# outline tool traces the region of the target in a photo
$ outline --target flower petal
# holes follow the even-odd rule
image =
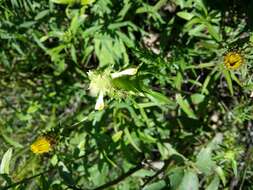
[[[104,93],[100,92],[99,96],[96,102],[95,109],[96,110],[103,110],[104,108],[103,94]]]
[[[120,72],[118,72],[111,74],[112,79],[113,78],[117,78],[127,75],[135,75],[137,73],[138,69],[136,68],[128,68],[130,69],[126,69]]]

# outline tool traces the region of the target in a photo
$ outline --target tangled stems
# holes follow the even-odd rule
[[[94,189],[92,190],[101,190],[105,189],[109,187],[117,184],[126,178],[130,176],[137,171],[143,168],[144,165],[141,163],[137,164],[134,168],[131,169],[127,172],[123,174],[117,178]],[[57,169],[55,167],[50,169],[49,169],[35,175],[27,178],[25,178],[22,180],[7,186],[4,187],[0,190],[7,190],[22,184],[27,182],[33,179],[41,176],[52,171],[53,169]],[[74,186],[67,185],[68,187],[73,189],[76,190],[85,190],[87,189],[81,188]]]

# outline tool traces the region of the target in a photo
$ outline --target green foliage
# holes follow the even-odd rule
[[[105,189],[132,190],[136,189],[153,190],[171,189],[176,190],[200,189],[215,190],[252,189],[253,185],[252,149],[253,111],[252,101],[253,93],[253,67],[251,63],[253,56],[252,44],[253,39],[250,8],[252,4],[247,1],[236,1],[174,0],[170,1],[166,0],[41,0],[2,0],[0,4],[0,153],[0,189],[75,189],[100,190]],[[49,153],[37,155],[30,150],[30,145],[40,136],[46,136],[50,141],[52,149]],[[230,71],[223,63],[224,55],[231,51],[239,52],[244,61],[240,68]]]

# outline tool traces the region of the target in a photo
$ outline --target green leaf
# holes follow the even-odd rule
[[[234,81],[241,87],[243,87],[243,85],[233,72],[229,73],[231,74],[231,77],[233,80]]]
[[[145,89],[146,93],[145,93],[148,98],[153,102],[159,104],[157,105],[162,105],[167,104],[173,106],[176,104],[172,101],[166,96],[158,92],[151,90],[149,90]]]
[[[199,94],[197,93],[192,95],[191,96],[191,100],[193,104],[199,104],[204,101],[205,97],[203,94]]]
[[[217,133],[213,139],[208,145],[209,148],[213,150],[217,149],[218,147],[219,149],[219,145],[222,143],[223,137],[224,136],[220,133]]]
[[[201,149],[201,150],[197,156],[196,165],[200,171],[207,175],[209,175],[215,170],[216,166],[215,162],[212,159],[212,151],[218,148],[222,141],[222,134],[218,133],[213,139],[207,146],[206,148]]]
[[[3,156],[0,167],[0,174],[9,174],[10,170],[10,164],[13,150],[11,149],[13,148],[11,148],[7,150]]]
[[[208,175],[212,172],[215,166],[215,162],[211,159],[212,154],[212,150],[208,147],[203,149],[202,149],[198,155],[197,158],[196,164],[199,170],[205,174]]]
[[[147,169],[141,169],[139,170],[132,175],[134,177],[143,177],[141,178],[145,177],[149,177],[154,175],[156,173],[154,171]]]
[[[208,23],[207,26],[208,31],[215,40],[219,42],[220,40],[221,42],[221,37],[219,31],[218,32],[218,27],[212,25]]]
[[[172,190],[177,190],[184,176],[184,169],[181,167],[178,167],[174,168],[169,171],[169,175],[170,183]]]
[[[143,190],[161,190],[166,187],[166,184],[164,180],[160,180],[162,181],[155,182],[151,184],[146,186]]]
[[[222,168],[218,166],[218,168],[217,166],[215,170],[222,182],[225,187],[226,183],[226,179],[225,174]]]
[[[184,173],[184,176],[179,187],[178,186],[178,190],[198,190],[199,188],[199,182],[197,174],[193,171],[189,170]]]
[[[251,33],[249,41],[252,43],[253,43],[253,33]]]
[[[59,4],[73,4],[77,1],[75,0],[50,0],[54,3]]]
[[[29,107],[27,111],[28,114],[31,114],[36,112],[40,107],[40,105],[39,104],[35,102],[36,103],[32,103]]]
[[[95,0],[81,0],[81,4],[84,5],[89,5],[95,2]]]
[[[4,140],[9,144],[16,148],[23,148],[23,145],[22,145],[18,142],[11,138],[6,135],[1,131],[1,134]]]
[[[223,72],[223,74],[227,82],[228,87],[231,95],[233,96],[234,92],[233,90],[233,86],[230,74],[228,70],[224,69]]]
[[[74,62],[77,63],[76,49],[75,49],[74,45],[71,45],[71,57]]]
[[[171,144],[167,143],[162,143],[164,144],[159,143],[157,144],[158,148],[158,149],[162,157],[162,160],[166,160],[167,159],[173,155],[175,155],[181,158],[183,161],[187,159],[181,154],[174,149]]]
[[[50,11],[48,10],[44,10],[40,12],[35,16],[34,20],[35,19],[36,20],[40,20],[41,19],[50,13]]]
[[[197,117],[191,108],[187,100],[182,98],[181,94],[176,94],[176,100],[180,107],[188,116],[189,117],[195,119],[197,119]]]
[[[218,176],[216,175],[215,175],[209,185],[207,186],[206,190],[218,190],[220,184],[220,180]]]
[[[60,177],[64,180],[65,183],[71,186],[75,185],[75,183],[71,173],[68,169],[63,162],[59,162],[59,167],[58,169]]]
[[[113,133],[112,140],[115,142],[119,141],[122,136],[123,132],[121,131],[116,132],[114,135]]]
[[[139,152],[141,152],[140,148],[139,148],[133,139],[128,129],[126,128],[125,127],[124,132],[126,135],[126,136],[133,147]]]
[[[209,92],[207,88],[208,85],[210,81],[211,77],[212,76],[208,75],[205,80],[202,87],[201,93],[203,94],[207,94],[208,96]]]
[[[235,159],[232,159],[231,162],[231,166],[233,170],[235,177],[239,176],[238,175],[237,162]]]
[[[27,21],[19,25],[19,27],[24,28],[30,28],[36,24],[36,22],[34,21]]]
[[[194,14],[183,11],[179,12],[178,11],[177,16],[178,16],[183,19],[187,20],[191,20],[194,16]]]
[[[140,89],[138,80],[130,79],[130,77],[126,76],[122,77],[112,79],[112,84],[113,84],[115,88],[124,90],[126,91],[139,92]]]

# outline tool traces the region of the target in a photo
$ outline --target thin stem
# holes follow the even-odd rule
[[[123,174],[114,180],[111,181],[98,187],[92,190],[102,190],[115,185],[122,181],[126,178],[130,176],[134,173],[141,169],[142,167],[143,169],[143,165],[144,164],[140,163],[138,165],[131,169],[127,172]]]
[[[151,182],[161,174],[167,169],[170,163],[170,160],[165,160],[164,162],[164,166],[160,169],[152,176],[150,176],[142,186],[142,189],[148,184]]]
[[[47,170],[45,171],[44,171],[33,176],[26,178],[25,178],[22,180],[12,184],[8,186],[2,188],[4,189],[1,190],[6,190],[12,188],[28,181],[30,181],[30,180],[40,176],[51,171],[52,170]]]

